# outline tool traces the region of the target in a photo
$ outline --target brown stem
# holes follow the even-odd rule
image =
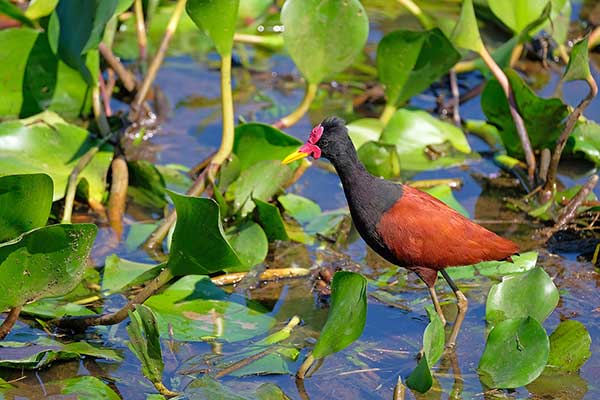
[[[155,79],[164,58],[170,42],[176,30],[178,23],[185,8],[186,0],[178,0],[173,13],[168,24],[159,48],[150,65],[146,76],[131,105],[130,120],[136,121],[142,105],[145,100],[151,86]]]
[[[296,374],[296,378],[299,379],[304,379],[308,371],[313,364],[315,360],[311,352],[304,361],[300,367]]]
[[[104,107],[104,112],[107,117],[109,117],[112,115],[112,111],[110,105],[111,92],[108,91],[108,86],[105,82],[102,73],[99,73],[99,84],[100,92],[102,99]]]
[[[398,376],[398,378],[396,386],[394,390],[393,400],[404,400],[405,398],[406,387],[405,386],[402,382],[402,380],[401,376]]]
[[[158,381],[159,382],[153,382],[153,384],[159,393],[163,396],[168,398],[175,397],[180,395],[180,393],[172,391],[165,386],[162,382]]]
[[[557,219],[556,223],[552,231],[556,231],[560,229],[565,225],[571,222],[575,218],[577,214],[577,210],[582,204],[586,199],[595,187],[599,179],[598,175],[593,175],[582,187],[576,195],[572,199],[562,210],[560,214]]]
[[[49,324],[58,328],[66,330],[70,330],[76,332],[83,332],[87,327],[102,325],[113,325],[122,322],[128,316],[128,312],[133,310],[137,304],[142,304],[151,296],[174,277],[172,273],[168,268],[164,268],[157,277],[152,280],[123,307],[119,310],[115,312],[101,315],[70,317],[64,317],[60,319],[50,321]]]
[[[528,172],[528,177],[530,185],[533,185],[536,166],[536,162],[529,137],[526,130],[524,122],[517,109],[513,92],[506,75],[502,69],[498,65],[484,46],[482,46],[482,50],[479,54],[488,67],[499,82],[504,91],[508,101],[510,112],[514,122],[525,156]]]
[[[99,43],[99,49],[100,53],[106,61],[109,66],[113,69],[125,87],[129,92],[133,92],[137,84],[135,76],[128,70],[127,70],[119,60],[113,53],[111,49],[104,43]]]
[[[302,277],[310,275],[310,270],[305,268],[279,268],[277,269],[267,269],[260,274],[258,279],[262,282],[265,281],[276,281],[282,279],[288,279]],[[245,278],[248,272],[239,272],[235,273],[230,273],[210,278],[212,282],[217,286],[235,285]]]
[[[0,326],[0,340],[4,339],[8,335],[18,319],[22,308],[21,306],[17,306],[10,309],[10,310],[6,318]]]
[[[111,190],[108,205],[108,215],[109,223],[114,232],[117,239],[120,240],[122,235],[123,227],[122,220],[125,212],[128,186],[128,170],[127,163],[124,156],[120,155],[113,159],[111,166],[112,178]]]
[[[460,105],[460,93],[459,91],[456,72],[454,68],[451,68],[449,72],[449,78],[452,96],[453,98],[453,121],[455,125],[459,128],[461,128]]]
[[[140,58],[143,62],[147,57],[147,38],[146,29],[143,10],[142,0],[135,0],[134,7],[135,14],[136,18],[136,23],[137,37],[140,54]]]

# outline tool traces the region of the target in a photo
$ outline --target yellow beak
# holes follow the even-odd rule
[[[282,160],[282,164],[288,164],[295,161],[302,159],[308,156],[309,156],[309,154],[304,152],[299,151],[295,151],[287,156]]]

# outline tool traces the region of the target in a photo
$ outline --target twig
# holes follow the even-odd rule
[[[109,66],[113,69],[125,87],[129,92],[133,92],[137,84],[135,76],[128,70],[127,70],[119,60],[113,53],[111,49],[104,43],[99,43],[99,49],[100,53],[106,61]]]
[[[453,98],[453,119],[454,123],[457,127],[461,128],[460,105],[460,93],[459,91],[456,72],[454,68],[451,68],[449,72],[449,78],[452,96]]]
[[[586,199],[595,187],[599,179],[598,175],[593,175],[582,187],[579,191],[565,207],[561,211],[558,217],[555,225],[551,232],[559,231],[563,226],[569,223],[574,219],[577,214],[577,210]]]
[[[318,85],[313,83],[308,83],[306,91],[305,96],[298,108],[291,113],[287,116],[282,118],[273,124],[273,126],[279,129],[284,129],[290,127],[296,123],[305,115],[314,99],[316,95],[318,89]]]
[[[157,277],[152,280],[123,307],[119,310],[109,314],[89,316],[66,317],[56,320],[49,321],[49,324],[57,328],[79,332],[84,331],[87,327],[102,325],[113,325],[121,322],[128,316],[128,312],[133,310],[137,304],[142,304],[159,289],[167,283],[174,277],[170,269],[164,268]]]
[[[159,48],[150,65],[145,78],[131,105],[130,120],[134,121],[136,120],[141,109],[142,104],[145,100],[149,90],[156,76],[164,58],[170,42],[176,30],[178,23],[185,8],[186,0],[178,0],[173,13],[168,24]]]
[[[134,6],[134,10],[136,18],[136,26],[138,43],[140,54],[140,58],[143,62],[147,57],[147,41],[146,28],[144,18],[143,7],[142,0],[135,0]]]
[[[20,314],[22,307],[18,306],[10,309],[10,310],[6,318],[0,326],[0,340],[4,339],[9,333],[17,321]]]
[[[108,215],[109,223],[114,232],[117,239],[120,240],[122,235],[123,227],[122,220],[125,212],[129,177],[127,163],[123,155],[119,155],[113,159],[111,166],[112,180],[110,195],[108,203]]]
[[[279,269],[267,269],[260,274],[258,278],[261,281],[276,281],[282,279],[298,278],[310,275],[310,270],[305,268],[281,268]],[[238,283],[247,276],[248,272],[240,272],[236,273],[231,273],[218,276],[211,278],[211,281],[217,286],[233,285]]]

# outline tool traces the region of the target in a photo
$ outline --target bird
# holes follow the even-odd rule
[[[429,194],[412,187],[380,178],[369,173],[358,157],[357,152],[349,136],[345,121],[334,116],[325,119],[313,128],[306,143],[281,161],[284,165],[310,156],[315,159],[323,157],[332,163],[341,181],[353,223],[363,239],[369,247],[389,262],[414,272],[427,286],[435,309],[445,326],[446,320],[440,306],[435,289],[435,285],[439,272],[451,288],[456,298],[458,311],[447,345],[451,350],[454,346],[468,308],[468,300],[448,274],[445,268],[473,264],[484,261],[512,261],[511,256],[518,254],[519,248],[514,242],[501,237],[472,221]]]

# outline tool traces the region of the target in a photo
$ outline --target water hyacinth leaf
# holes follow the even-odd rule
[[[408,387],[420,393],[425,393],[431,388],[433,384],[433,380],[427,360],[427,356],[423,356],[415,368],[406,380],[406,383]]]
[[[247,271],[256,265],[264,261],[268,252],[268,240],[264,230],[256,222],[248,221],[227,232],[226,235],[227,239],[237,254],[242,264],[241,266],[227,268],[227,272],[234,272]]]
[[[349,135],[356,149],[358,149],[367,142],[372,141],[377,141],[379,138],[384,127],[380,119],[372,118],[365,118],[353,121],[347,125]]]
[[[125,241],[125,247],[128,252],[133,252],[141,246],[148,238],[158,225],[158,223],[136,223],[130,224]]]
[[[50,209],[52,204],[53,188],[53,184],[51,178],[45,174],[26,174],[24,175],[12,175],[0,177],[0,242],[4,242],[32,229],[39,227],[44,226],[50,214]]]
[[[35,229],[24,234],[13,240],[0,245],[0,294],[0,310],[12,307],[20,306],[28,302],[45,297],[58,296],[69,292],[79,283],[84,272],[86,261],[93,244],[98,228],[92,224],[65,225],[53,225]]]
[[[167,266],[176,275],[201,274],[209,274],[226,268],[237,267],[243,264],[225,236],[221,222],[219,206],[214,200],[181,195],[173,192],[168,192],[175,205],[178,217],[171,244],[169,260]],[[198,240],[198,232],[202,232],[202,240]]]
[[[51,393],[56,390],[61,394],[71,398],[91,400],[120,400],[121,398],[114,390],[101,380],[99,378],[92,376],[79,376],[72,378],[66,379],[59,381],[50,382],[48,385],[48,391]]]
[[[235,130],[235,138],[233,152],[239,159],[241,169],[246,169],[260,161],[267,160],[281,160],[302,145],[302,142],[295,138],[286,134],[270,125],[259,123],[249,123],[238,125]]]
[[[486,307],[486,320],[493,325],[507,319],[522,318],[530,316],[541,323],[549,316],[557,305],[559,300],[559,293],[553,281],[541,267],[537,267],[529,271],[505,276],[502,281],[491,288],[487,298]]]
[[[589,37],[588,36],[574,45],[570,55],[569,62],[563,75],[563,81],[586,80],[592,76],[589,65],[588,48]]]
[[[239,20],[243,21],[244,23],[248,24],[265,13],[269,7],[273,4],[272,0],[242,0],[239,6],[238,15]]]
[[[471,279],[478,275],[489,277],[500,277],[509,274],[528,271],[536,267],[538,253],[534,251],[531,251],[512,256],[513,262],[507,261],[487,261],[472,265],[447,268],[446,270],[452,279]]]
[[[329,314],[312,354],[315,359],[320,359],[339,351],[345,348],[361,336],[366,322],[367,304],[366,294],[367,288],[367,281],[361,274],[345,271],[335,273],[331,287],[332,293]]]
[[[140,361],[142,366],[142,372],[144,376],[154,383],[158,383],[162,382],[162,376],[164,368],[158,325],[155,315],[150,308],[142,304],[138,304],[133,312],[129,311],[130,322],[127,328],[129,338],[128,347]]]
[[[0,176],[31,173],[45,173],[52,178],[54,190],[53,201],[59,200],[64,196],[68,178],[81,156],[96,143],[89,139],[88,131],[77,126],[67,123],[54,112],[45,112],[27,119],[0,123]],[[111,146],[103,146],[80,175],[80,181],[85,180],[88,185],[82,185],[85,197],[101,203],[105,192],[106,176],[113,154]]]
[[[319,205],[310,199],[291,193],[289,193],[278,197],[278,201],[283,207],[287,214],[291,216],[302,224],[308,223],[321,214],[321,209]]]
[[[566,372],[576,372],[587,360],[591,355],[591,338],[589,333],[585,327],[581,322],[574,320],[566,320],[561,322],[550,336],[550,348],[547,365],[553,370],[557,369]]]
[[[137,203],[143,206],[161,208],[167,204],[166,197],[166,186],[164,178],[155,165],[145,160],[136,160],[134,161],[128,161],[129,183],[127,194]]]
[[[31,370],[38,369],[50,365],[55,361],[64,360],[71,360],[78,359],[82,356],[86,356],[105,359],[111,361],[122,361],[122,358],[115,350],[95,347],[86,342],[75,342],[64,344],[49,338],[41,338],[35,341],[25,342],[14,342],[6,341],[0,342],[0,367]]]
[[[473,5],[473,0],[464,0],[462,4],[461,13],[451,36],[451,40],[457,48],[461,48],[474,51],[478,53],[482,51],[484,47],[480,34]]]
[[[468,218],[470,217],[468,211],[460,203],[455,197],[453,193],[451,188],[447,185],[438,185],[433,187],[422,190],[427,193],[440,200],[450,207],[464,216]]]
[[[579,153],[583,154],[585,158],[593,162],[598,166],[600,165],[600,125],[592,121],[578,121],[568,141],[567,148],[572,148],[571,152],[575,154]]]
[[[130,261],[119,257],[115,253],[105,258],[105,265],[103,270],[102,291],[110,293],[117,293],[123,290],[129,286],[144,282],[154,277],[165,264],[149,264]]]
[[[246,386],[241,391],[239,387],[229,387],[223,384],[207,375],[202,377],[191,382],[186,388],[185,392],[186,398],[195,399],[228,400],[290,400],[278,386],[270,383],[266,383],[258,386]]]
[[[526,385],[536,379],[544,369],[549,355],[549,340],[544,329],[536,319],[531,317],[504,320],[497,324],[491,331],[488,336],[485,349],[479,363],[480,378],[485,385],[491,388],[501,388],[506,389],[515,388]]]
[[[516,34],[523,32],[528,26],[537,20],[540,15],[540,10],[543,10],[549,2],[549,0],[534,0],[525,2],[517,0],[488,0],[488,4],[493,13],[508,27]]]
[[[565,44],[568,38],[572,9],[571,0],[551,0],[551,9],[550,20],[545,27],[550,33],[555,42],[559,44]]]
[[[428,366],[434,366],[442,356],[445,346],[445,338],[444,325],[439,316],[432,306],[427,306],[426,309],[430,321],[425,330],[423,336],[423,346],[424,354],[428,361]]]
[[[358,0],[286,0],[281,12],[281,20],[285,28],[283,35],[286,48],[292,59],[300,71],[309,83],[317,84],[333,74],[341,71],[350,66],[366,43],[369,27],[366,11]]]
[[[20,8],[11,2],[6,0],[2,0],[0,3],[0,15],[5,15],[12,19],[32,28],[34,25],[28,16],[26,16]]]
[[[188,0],[186,4],[186,9],[187,13],[194,23],[210,37],[214,43],[218,53],[223,57],[231,54],[232,47],[239,6],[239,0],[216,1],[212,0]]]
[[[376,142],[368,142],[363,144],[358,151],[358,158],[362,161],[366,168],[371,174],[387,179],[398,177],[400,173],[400,162],[395,145]]]
[[[563,122],[568,114],[568,108],[559,98],[544,99],[537,96],[526,84],[516,71],[507,68],[505,71],[514,93],[516,105],[524,121],[534,150],[546,148],[552,149],[563,128]],[[521,159],[525,156],[509,109],[508,102],[500,85],[495,79],[488,82],[481,96],[481,107],[490,123],[498,127],[504,145],[509,155]]]
[[[61,318],[66,315],[73,316],[79,316],[94,315],[95,313],[85,306],[69,302],[54,298],[46,298],[24,305],[20,314],[36,318],[47,319]]]
[[[386,97],[389,104],[396,105],[423,91],[444,74],[460,59],[460,55],[454,48],[452,44],[446,37],[440,29],[436,28],[431,30],[419,32],[411,31],[396,31],[388,34],[379,42],[377,52],[377,67],[380,81],[384,84]]]
[[[258,199],[253,199],[256,206],[255,211],[256,220],[262,227],[270,243],[271,242],[277,240],[281,240],[283,241],[288,240],[288,237],[284,223],[279,210],[276,206]]]
[[[466,155],[471,153],[471,148],[463,132],[455,126],[437,119],[424,111],[400,109],[391,118],[381,135],[380,142],[395,145],[400,161],[400,166],[402,170],[418,171],[438,168],[463,163]],[[426,153],[427,149],[437,145],[441,146],[447,143],[449,151],[454,154],[442,155],[436,159],[432,159]]]
[[[348,209],[339,209],[324,212],[318,216],[305,226],[306,233],[313,235],[319,234],[328,237],[333,233],[339,233],[338,227],[343,220],[350,217]]]
[[[229,295],[214,285],[207,276],[188,275],[183,277],[160,294],[152,296],[144,303],[156,313],[161,336],[171,337],[168,326],[172,326],[172,336],[175,340],[190,341],[217,340],[232,342],[249,339],[266,332],[273,326],[275,320],[266,314],[267,310],[258,304],[237,295]]]

